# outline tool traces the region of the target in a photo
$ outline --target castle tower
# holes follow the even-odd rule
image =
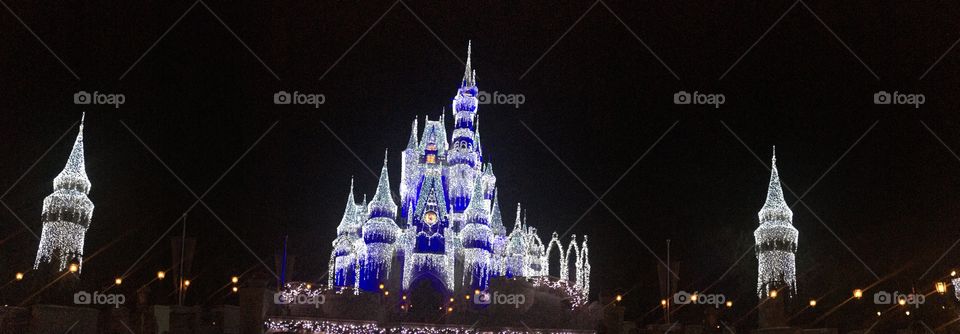
[[[465,211],[471,201],[475,183],[481,168],[480,154],[476,140],[476,127],[478,105],[476,79],[471,63],[471,46],[468,45],[468,54],[464,76],[452,103],[452,111],[454,118],[454,128],[451,141],[452,146],[447,154],[448,172],[448,187],[452,205],[454,231],[459,232],[467,217],[461,214]]]
[[[779,294],[791,296],[796,294],[796,279],[795,256],[798,240],[798,231],[792,226],[792,217],[793,213],[785,201],[776,164],[775,147],[774,149],[771,167],[771,173],[766,200],[758,214],[760,225],[754,232],[756,244],[756,252],[759,264],[757,293],[762,297],[769,291],[773,289],[787,289]]]
[[[355,244],[359,239],[362,220],[358,219],[357,214],[359,209],[354,197],[354,189],[353,180],[351,179],[350,191],[346,203],[343,216],[337,230],[337,236],[333,243],[333,255],[331,261],[328,286],[351,287],[355,285],[356,273],[356,266],[357,262]]]
[[[379,179],[377,190],[373,198],[367,206],[368,218],[362,227],[362,237],[366,247],[362,259],[359,281],[359,288],[368,291],[375,291],[379,289],[379,285],[386,282],[389,276],[399,229],[396,220],[398,206],[394,201],[389,186],[389,179],[387,165],[387,158],[385,153],[384,162]]]
[[[90,182],[85,171],[85,165],[83,135],[84,121],[82,117],[78,134],[64,169],[55,178],[53,184],[54,191],[44,199],[42,213],[43,228],[39,247],[34,265],[34,269],[45,263],[49,263],[59,271],[63,271],[72,261],[82,268],[82,262],[85,234],[89,227],[91,222],[94,205],[88,197],[91,186]]]
[[[486,201],[482,200],[484,191],[482,183],[478,181],[474,185],[473,199],[466,211],[467,222],[461,232],[462,244],[464,255],[464,282],[469,282],[470,290],[486,290],[492,268],[492,245],[493,233],[489,225],[488,218],[490,214]]]

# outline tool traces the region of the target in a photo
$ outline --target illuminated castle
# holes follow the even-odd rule
[[[445,114],[437,120],[426,119],[421,132],[417,118],[413,120],[410,138],[400,157],[402,167],[399,185],[399,206],[391,190],[385,157],[376,192],[368,204],[365,196],[361,203],[356,202],[352,181],[343,216],[337,230],[329,265],[328,286],[335,288],[354,288],[358,291],[378,291],[383,283],[407,291],[419,280],[429,280],[448,294],[463,291],[486,291],[491,277],[500,277],[542,280],[550,273],[548,255],[555,251],[560,254],[559,279],[584,299],[589,291],[590,268],[586,237],[577,245],[576,235],[565,249],[554,232],[550,243],[544,244],[533,227],[528,226],[518,203],[513,228],[508,234],[503,222],[492,164],[485,162],[478,129],[478,90],[469,47],[464,75],[452,103],[453,130],[448,138]],[[567,268],[572,262],[575,269]]]

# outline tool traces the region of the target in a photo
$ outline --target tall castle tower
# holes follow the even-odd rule
[[[49,263],[58,270],[62,272],[71,262],[75,262],[82,267],[82,262],[85,234],[89,227],[91,222],[94,205],[88,197],[91,185],[85,170],[83,135],[84,119],[82,118],[78,134],[64,169],[54,178],[53,185],[54,191],[44,199],[42,213],[43,228],[34,268],[38,269],[41,264]]]
[[[449,196],[451,197],[452,211],[451,217],[454,232],[458,233],[466,222],[467,217],[464,213],[473,198],[474,186],[480,176],[481,166],[481,159],[476,128],[478,106],[476,78],[471,63],[472,46],[468,45],[468,53],[464,76],[452,103],[452,111],[454,118],[454,129],[452,135],[451,148],[447,153],[448,168],[446,177],[448,181]]]
[[[758,213],[760,225],[755,231],[756,250],[759,266],[757,293],[762,297],[768,290],[786,288],[789,296],[795,296],[797,287],[796,278],[795,257],[798,241],[798,230],[793,227],[792,222],[793,213],[785,201],[776,164],[776,157],[774,148],[771,167],[771,173],[766,200],[764,205]]]

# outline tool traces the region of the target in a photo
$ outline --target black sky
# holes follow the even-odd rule
[[[921,122],[953,150],[960,150],[956,87],[960,56],[955,49],[931,68],[960,36],[953,23],[960,9],[938,1],[922,5],[888,2],[805,2],[779,1],[706,2],[425,2],[421,1],[209,2],[198,4],[165,34],[194,2],[132,3],[70,1],[54,5],[18,1],[7,4],[80,77],[79,81],[9,12],[0,13],[0,103],[4,114],[0,191],[16,184],[3,200],[39,235],[41,202],[67,157],[75,129],[31,169],[31,165],[86,111],[86,154],[95,211],[87,242],[88,254],[115,242],[85,265],[85,280],[105,282],[128,268],[195,200],[123,124],[129,126],[197,195],[204,193],[274,122],[280,122],[206,195],[205,202],[248,247],[271,266],[282,236],[289,235],[291,251],[298,256],[296,279],[313,280],[324,274],[351,176],[355,177],[358,191],[372,195],[377,180],[364,166],[379,170],[384,148],[389,149],[391,180],[399,180],[399,158],[415,116],[436,118],[448,106],[462,75],[467,41],[471,39],[480,90],[526,95],[523,106],[480,106],[482,148],[495,167],[506,224],[512,226],[514,204],[521,201],[544,239],[553,230],[565,231],[596,199],[578,178],[600,196],[673,124],[677,126],[605,196],[604,201],[658,256],[666,256],[665,239],[673,239],[673,257],[682,259],[681,286],[694,291],[714,283],[749,247],[770,174],[750,150],[768,163],[771,145],[777,145],[780,176],[799,195],[817,183],[794,210],[794,224],[800,232],[800,294],[843,300],[850,289],[897,272],[884,283],[895,289],[918,280],[960,236],[956,223],[960,162]],[[594,288],[633,290],[637,310],[657,305],[655,258],[603,205],[597,205],[570,233],[589,235]],[[201,204],[189,213],[188,234],[198,238],[197,277],[201,301],[234,274],[257,265],[259,261]],[[6,209],[0,210],[0,240],[18,234],[0,245],[0,278],[31,266],[38,243]],[[756,261],[751,252],[715,288],[747,301],[755,284]],[[128,102],[119,108],[73,105],[72,94],[79,90],[124,93]],[[318,108],[272,105],[272,93],[281,90],[326,94],[327,103]],[[724,93],[728,102],[720,108],[673,105],[673,94],[679,90]],[[879,90],[926,94],[927,103],[919,108],[873,105],[873,93]],[[171,260],[166,238],[136,268],[132,280],[145,279]],[[919,284],[928,284],[957,264],[955,248]],[[644,46],[644,42],[675,73],[679,80]],[[558,161],[524,124],[563,160]]]

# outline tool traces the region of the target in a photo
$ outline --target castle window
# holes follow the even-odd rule
[[[426,163],[431,164],[435,164],[436,162],[436,155],[434,154],[428,154],[426,157]]]

